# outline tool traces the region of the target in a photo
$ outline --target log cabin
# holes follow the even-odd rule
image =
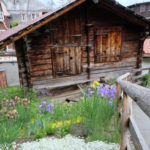
[[[102,77],[106,77],[110,75],[122,74],[128,72],[133,69],[141,67],[142,53],[143,41],[149,33],[149,28],[150,22],[127,8],[121,5],[114,0],[73,0],[67,2],[64,6],[60,7],[53,11],[47,13],[40,17],[36,18],[36,19],[8,30],[0,35],[0,49],[10,43],[15,42],[16,52],[19,71],[20,84],[25,87],[36,88],[48,88],[52,89],[60,87],[67,87],[67,86],[85,83],[95,79],[99,79]]]

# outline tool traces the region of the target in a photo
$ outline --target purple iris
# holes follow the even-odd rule
[[[54,104],[50,104],[46,106],[48,112],[52,113],[53,114],[54,113],[53,108],[54,108]]]
[[[45,106],[46,104],[46,102],[44,101],[40,103],[40,105]]]
[[[112,106],[112,101],[109,101],[109,105]]]
[[[44,101],[40,103],[39,108],[39,113],[41,114],[43,112],[49,112],[53,114],[54,113],[53,108],[54,108],[54,104],[52,104],[46,105],[46,102]]]

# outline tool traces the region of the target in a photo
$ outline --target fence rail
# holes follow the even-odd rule
[[[117,108],[118,116],[119,118],[122,114],[122,128],[121,143],[120,150],[135,150],[133,149],[142,150],[150,150],[150,117],[150,89],[140,86],[132,82],[134,78],[133,74],[138,73],[144,70],[150,70],[150,68],[146,68],[144,69],[138,69],[134,70],[130,73],[125,74],[119,77],[117,80],[118,85],[117,86]],[[135,79],[138,79],[143,76],[139,75],[137,76],[140,77]],[[122,99],[121,97],[122,94]]]

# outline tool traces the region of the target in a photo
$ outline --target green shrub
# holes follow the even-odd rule
[[[145,75],[141,78],[142,83],[140,84],[145,87],[150,84],[150,74],[147,74]]]
[[[71,125],[66,125],[64,124],[58,129],[57,134],[58,137],[62,137],[68,134],[69,134],[69,133],[71,129]]]
[[[19,22],[18,21],[14,21],[11,23],[11,27],[14,27],[19,25]]]

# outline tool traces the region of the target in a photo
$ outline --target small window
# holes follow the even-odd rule
[[[4,21],[4,14],[1,10],[0,13],[0,21]]]
[[[22,20],[24,23],[26,20],[26,14],[24,13],[21,14]]]
[[[146,6],[145,5],[141,5],[140,8],[140,12],[145,12],[146,10]]]
[[[95,63],[110,62],[112,62],[119,61],[121,57],[121,50],[122,40],[122,36],[121,27],[111,27],[109,28],[102,28],[96,29],[95,36]]]
[[[31,16],[31,18],[32,20],[36,18],[36,13],[32,13]]]

